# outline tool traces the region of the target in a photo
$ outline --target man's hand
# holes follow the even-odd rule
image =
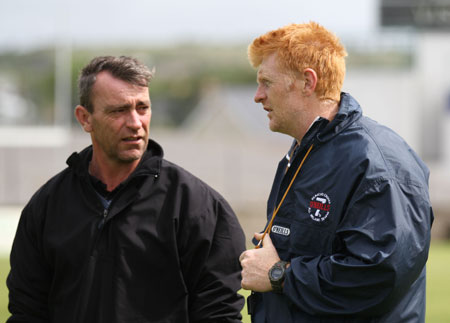
[[[243,289],[245,289],[260,292],[264,292],[271,291],[272,289],[268,275],[270,268],[280,259],[276,250],[270,238],[269,234],[266,234],[262,243],[262,247],[258,249],[245,250],[240,256],[239,260],[240,260],[242,268],[242,280],[241,285]],[[254,236],[257,240],[261,240],[263,234],[255,233]]]

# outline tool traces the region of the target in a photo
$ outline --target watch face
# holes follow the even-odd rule
[[[284,270],[281,268],[273,268],[271,272],[271,275],[274,280],[278,280],[279,279],[283,276]]]

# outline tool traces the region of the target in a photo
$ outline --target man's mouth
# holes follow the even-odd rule
[[[270,118],[272,114],[271,113],[272,111],[273,110],[267,107],[263,107],[264,109],[267,113],[267,117]]]
[[[142,139],[142,137],[138,136],[135,136],[131,137],[127,137],[122,139],[123,141],[130,142],[134,142],[138,141]]]

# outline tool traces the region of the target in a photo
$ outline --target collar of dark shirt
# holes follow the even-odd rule
[[[97,192],[99,194],[104,198],[107,200],[112,200],[116,194],[121,188],[123,185],[123,183],[120,184],[112,191],[111,192],[107,190],[107,186],[100,180],[94,176],[90,174],[89,173],[90,180],[94,188]]]

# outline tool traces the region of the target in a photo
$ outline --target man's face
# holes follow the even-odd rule
[[[151,105],[148,88],[134,85],[113,77],[109,72],[100,72],[97,76],[92,92],[93,113],[90,116],[90,122],[91,126],[90,131],[95,154],[106,161],[117,163],[129,163],[140,159],[147,147],[151,115]]]
[[[268,112],[269,124],[270,129],[275,132],[280,132],[295,137],[298,126],[297,122],[302,120],[302,115],[304,112],[301,93],[298,91],[297,83],[301,81],[288,74],[281,69],[277,61],[277,53],[265,57],[258,69],[257,78],[258,87],[254,99],[255,102],[263,105],[264,110]]]

